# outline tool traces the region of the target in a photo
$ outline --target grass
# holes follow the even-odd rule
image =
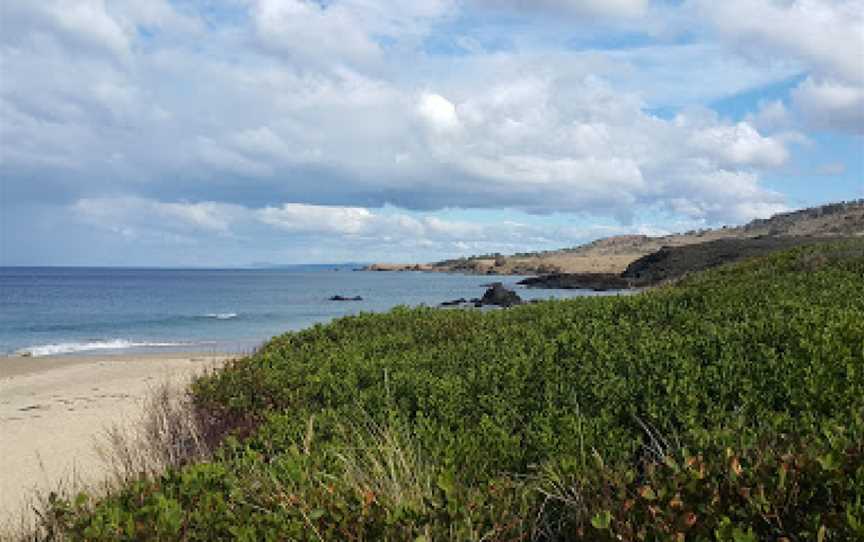
[[[106,496],[55,500],[49,507],[42,539],[67,540],[762,540],[851,540],[864,538],[864,276],[864,240],[803,248],[714,270],[635,296],[554,301],[492,313],[401,308],[384,314],[363,314],[276,338],[258,352],[196,382],[182,412],[194,412],[194,432],[165,430],[168,441],[150,440],[170,452],[139,474],[123,465],[124,483]]]
[[[186,387],[174,382],[166,381],[152,389],[144,401],[142,418],[130,428],[120,425],[115,425],[106,430],[103,439],[97,444],[97,450],[115,482],[121,485],[147,475],[157,475],[169,469],[175,469],[210,456],[213,451],[203,437],[201,425],[195,411],[193,398]]]

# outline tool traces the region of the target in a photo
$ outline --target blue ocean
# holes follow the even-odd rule
[[[493,280],[513,286],[524,299],[594,295],[583,291],[528,290],[514,285],[521,277],[493,277],[413,272],[354,272],[350,266],[298,266],[288,268],[237,270],[80,268],[0,268],[0,355],[48,355],[177,352],[181,351],[242,353],[251,351],[273,336],[362,311],[385,311],[398,305],[436,305],[450,299],[480,297],[484,291],[483,285]],[[348,302],[328,301],[332,295],[361,296],[363,301]]]

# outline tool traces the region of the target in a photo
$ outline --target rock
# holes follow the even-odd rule
[[[442,302],[439,306],[458,306],[463,304],[467,302],[465,298],[460,298],[455,300]]]
[[[335,295],[329,298],[330,301],[363,301],[363,298],[361,296],[347,297],[339,295]]]
[[[480,305],[492,305],[506,307],[522,304],[521,298],[514,292],[504,287],[502,283],[494,283],[484,294],[480,301]]]
[[[835,238],[792,236],[780,237],[763,236],[754,238],[732,239],[720,239],[698,244],[675,247],[664,246],[658,251],[633,261],[621,275],[636,286],[650,286],[678,279],[685,275],[749,258],[763,256],[781,250],[786,250],[794,247],[828,241]]]
[[[630,280],[618,275],[610,273],[555,273],[551,274],[528,278],[517,283],[532,288],[557,289],[582,289],[598,291],[619,290],[631,288]]]

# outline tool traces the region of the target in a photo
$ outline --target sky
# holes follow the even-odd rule
[[[233,267],[259,263],[414,262],[481,253],[555,249],[622,233],[658,234],[744,222],[792,209],[864,197],[864,0],[160,0],[0,0],[0,265],[187,266]]]

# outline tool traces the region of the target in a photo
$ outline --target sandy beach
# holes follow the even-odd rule
[[[35,491],[57,488],[59,484],[95,484],[105,477],[104,467],[95,449],[96,441],[107,427],[116,424],[132,424],[140,417],[144,398],[153,387],[166,381],[184,382],[194,375],[223,362],[228,357],[211,353],[199,355],[185,353],[158,355],[28,358],[22,357],[0,357],[0,524],[14,521],[26,511],[26,504]]]

